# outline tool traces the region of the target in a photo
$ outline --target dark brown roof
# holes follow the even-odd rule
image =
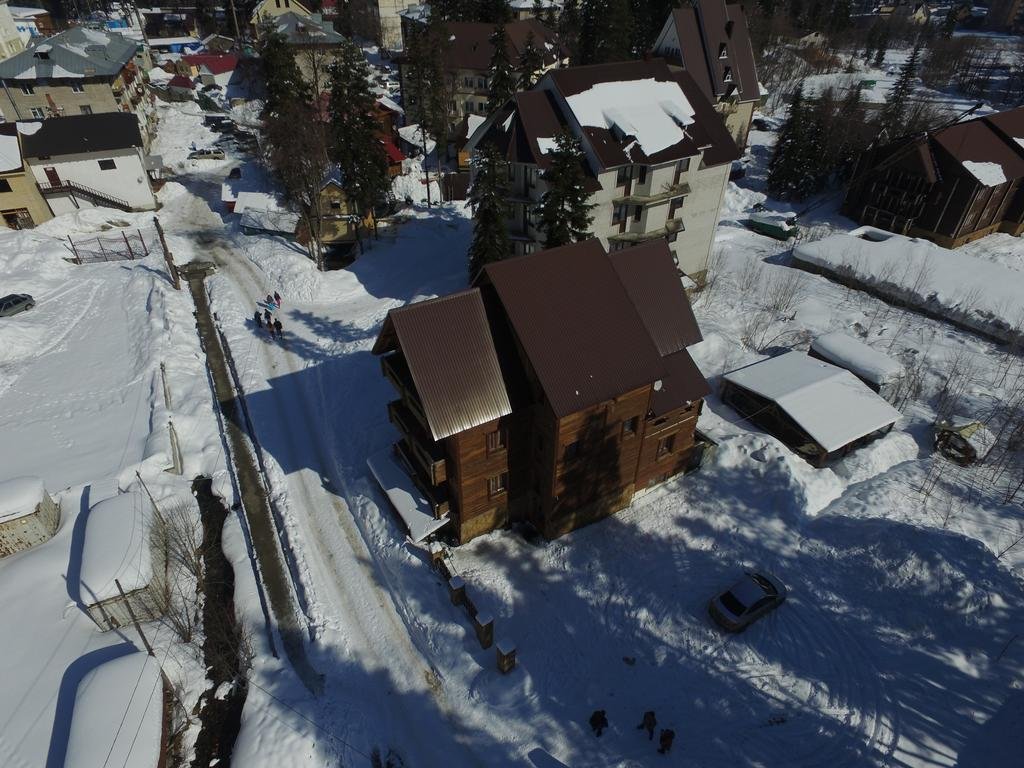
[[[933,140],[959,162],[993,163],[999,165],[1007,180],[1024,177],[1024,156],[1018,147],[1011,146],[1000,133],[993,129],[985,118],[977,118],[944,128],[931,134]]]
[[[22,150],[25,157],[29,158],[121,150],[144,146],[136,114],[125,112],[110,112],[85,115],[74,115],[31,122],[42,126],[33,133],[22,133]]]
[[[445,26],[450,39],[445,62],[449,70],[459,69],[489,71],[493,50],[490,39],[495,30],[495,25],[481,22],[450,22]],[[527,38],[531,30],[534,36],[534,45],[543,58],[545,65],[550,65],[568,55],[550,30],[535,18],[505,23],[505,30],[508,42],[507,53],[514,70],[525,48]]]
[[[680,289],[680,278],[667,241],[658,239],[631,248],[611,253],[609,257],[616,272],[661,356],[671,355],[703,340],[685,291]]]
[[[711,388],[689,353],[685,349],[662,358],[667,372],[660,385],[656,384],[651,399],[651,409],[655,415],[660,415],[702,398],[711,392]]]
[[[390,311],[373,349],[374,354],[381,354],[399,347],[405,358],[434,440],[440,440],[511,413],[511,408],[479,290],[474,288],[444,297],[421,302]]]
[[[1024,142],[1024,106],[987,116],[983,119],[1013,143],[1024,150],[1024,144],[1017,142]]]
[[[562,417],[660,380],[665,393],[661,398],[662,405],[677,401],[677,406],[706,394],[706,382],[680,361],[663,358],[644,320],[663,331],[661,324],[668,323],[662,310],[641,313],[619,275],[627,271],[652,269],[664,273],[658,259],[664,258],[671,267],[671,254],[652,250],[633,262],[623,260],[615,267],[598,240],[591,240],[487,265],[481,279],[492,284],[523,350],[557,416]],[[631,276],[626,280],[635,287],[649,285],[648,278]],[[673,274],[673,284],[686,301],[678,275]],[[672,387],[664,383],[674,375]]]
[[[631,136],[616,137],[612,131],[605,127],[583,126],[583,130],[603,168],[612,168],[629,164],[661,163],[696,155],[705,146],[704,163],[711,166],[732,162],[741,154],[725,126],[722,118],[688,72],[670,69],[664,59],[645,60],[575,67],[553,70],[546,74],[544,80],[550,80],[564,98],[584,92],[602,83],[627,82],[650,79],[660,82],[675,82],[693,111],[693,122],[686,127],[686,138],[649,156],[639,147]]]

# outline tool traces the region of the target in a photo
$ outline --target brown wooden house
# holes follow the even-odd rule
[[[948,248],[954,248],[996,231],[1019,235],[1024,231],[1024,106],[1012,110],[974,119],[870,149],[859,158],[843,207],[845,213],[859,222],[907,235],[924,237]]]
[[[399,398],[388,405],[390,419],[402,435],[397,447],[437,515],[448,515],[459,543],[514,522],[529,522],[550,539],[627,507],[635,493],[698,465],[703,446],[695,441],[696,421],[709,388],[686,348],[702,339],[666,242],[659,240],[608,255],[596,239],[488,265],[470,290],[390,311],[374,347],[385,376],[394,384]]]

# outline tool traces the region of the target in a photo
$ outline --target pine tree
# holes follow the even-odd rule
[[[332,136],[331,157],[338,164],[342,187],[358,213],[364,217],[385,202],[390,190],[386,156],[378,134],[379,129],[373,113],[375,98],[370,89],[370,70],[362,52],[354,42],[346,38],[341,44],[337,59],[331,68],[331,90],[330,109]]]
[[[518,85],[518,90],[529,90],[536,83],[536,76],[543,66],[543,57],[540,51],[536,46],[533,31],[529,30],[525,39],[523,51],[518,61],[517,68],[520,73]]]
[[[508,4],[507,0],[477,0],[476,4],[477,10],[477,21],[497,25],[504,24],[511,19],[511,10]]]
[[[606,63],[633,59],[633,18],[630,0],[583,0],[580,13],[579,63],[583,64]]]
[[[875,41],[875,52],[873,61],[874,67],[881,67],[890,44],[890,34],[889,25],[879,22],[877,34]]]
[[[879,128],[886,131],[891,139],[903,133],[906,124],[907,100],[912,91],[920,60],[922,45],[919,40],[913,49],[911,54],[901,67],[899,75],[888,95],[886,104],[879,115]]]
[[[828,32],[833,35],[846,30],[851,26],[851,4],[850,0],[835,0],[829,13],[827,27]]]
[[[545,8],[543,0],[533,0],[532,9],[533,18],[540,19],[544,16]]]
[[[581,28],[581,18],[578,0],[565,0],[561,14],[558,19],[557,31],[560,43],[570,52],[570,60],[573,65],[580,63],[579,43]]]
[[[505,160],[494,145],[484,145],[475,158],[476,174],[468,197],[474,212],[474,230],[469,249],[469,282],[473,281],[485,265],[507,257],[513,252],[506,225],[507,170]]]
[[[261,31],[259,54],[264,77],[266,98],[265,103],[265,113],[276,113],[288,102],[294,98],[306,102],[312,99],[311,89],[304,79],[291,49],[284,36],[268,22]]]
[[[780,132],[769,168],[767,187],[769,194],[779,199],[790,200],[803,199],[811,188],[817,161],[812,155],[818,142],[803,95],[803,81],[793,94],[787,119]]]
[[[952,38],[954,32],[959,20],[959,15],[961,8],[958,4],[953,3],[949,8],[940,28],[941,37],[948,39]]]
[[[420,124],[424,132],[437,139],[439,160],[445,150],[450,120],[450,104],[453,97],[452,83],[446,69],[446,59],[451,45],[450,36],[444,21],[432,13],[425,27],[410,39],[406,58],[407,64],[405,82],[408,88],[405,106],[408,121]]]
[[[545,233],[545,247],[555,247],[586,239],[593,218],[589,213],[593,205],[589,204],[588,195],[584,189],[585,177],[584,170],[585,156],[579,139],[571,134],[562,132],[556,138],[556,149],[548,154],[552,164],[541,176],[548,186],[538,208],[540,218],[539,229]]]
[[[490,65],[487,110],[488,114],[492,113],[508,101],[515,92],[517,84],[508,55],[508,40],[504,23],[496,26],[490,38],[492,53]]]

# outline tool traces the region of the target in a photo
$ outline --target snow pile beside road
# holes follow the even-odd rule
[[[853,453],[839,461],[833,466],[834,472],[849,484],[865,481],[889,471],[898,464],[917,459],[919,454],[919,448],[912,436],[904,432],[892,432],[884,437],[858,449]]]
[[[410,201],[414,204],[426,204],[428,197],[424,173],[421,159],[409,159],[404,162],[403,167],[409,169],[407,173],[394,177],[392,184],[392,193],[398,202]],[[431,174],[430,187],[430,200],[436,203],[441,199],[440,188],[433,173]]]

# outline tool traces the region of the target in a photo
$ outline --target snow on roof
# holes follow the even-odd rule
[[[46,14],[48,14],[48,10],[41,8],[19,6],[8,6],[8,7],[13,17],[28,17]]]
[[[198,39],[193,37],[169,37],[167,38],[150,38],[149,42],[150,46],[168,46],[172,45],[193,46],[200,47],[202,42]]]
[[[433,515],[429,502],[419,491],[411,478],[396,461],[390,448],[368,457],[367,465],[385,493],[394,508],[405,523],[411,537],[415,542],[419,542],[448,522],[448,516],[436,519]]]
[[[266,210],[250,207],[242,211],[240,225],[246,229],[254,229],[271,233],[294,234],[298,226],[299,220],[298,214],[282,210]]]
[[[537,140],[538,149],[543,154],[547,154],[557,150],[557,143],[555,139],[550,137],[538,137]]]
[[[64,763],[65,768],[90,768],[103,765],[155,767],[160,761],[163,719],[163,688],[160,668],[156,658],[137,651],[104,663],[92,670],[78,683]]]
[[[267,211],[282,211],[283,209],[276,196],[270,193],[253,191],[241,191],[237,193],[234,212],[240,214],[244,212],[248,209]]]
[[[609,129],[617,129],[625,136],[633,136],[647,155],[651,155],[678,143],[685,138],[684,127],[693,123],[694,111],[676,81],[658,81],[651,77],[639,80],[599,83],[586,90],[568,97],[567,102],[580,125]]]
[[[999,164],[992,162],[979,162],[966,160],[961,163],[979,182],[988,187],[997,186],[1007,181],[1003,168]]]
[[[877,385],[881,385],[903,374],[903,367],[899,362],[853,337],[838,331],[819,336],[811,345],[811,349],[819,353],[829,361],[852,372],[856,375]]]
[[[14,135],[0,134],[0,172],[6,172],[21,169],[23,166],[18,138]]]
[[[100,502],[91,508],[87,521],[81,568],[81,594],[83,602],[89,605],[120,596],[114,579],[119,580],[124,591],[128,593],[147,586],[152,578],[152,570],[147,509],[148,501],[138,493],[125,493]]]
[[[486,120],[485,116],[474,114],[469,114],[467,117],[467,136],[471,136],[479,126],[483,124]]]
[[[427,133],[425,144],[422,140],[423,136],[419,124],[411,124],[398,129],[399,136],[405,141],[421,149],[427,155],[434,151],[437,142]]]
[[[405,114],[403,108],[393,100],[385,95],[377,96],[377,102],[387,109],[388,109],[399,114]]]
[[[797,350],[725,374],[725,380],[775,402],[826,451],[832,452],[862,437],[894,423],[901,416],[896,410],[848,371],[810,357]]]
[[[33,513],[43,497],[45,490],[42,480],[38,477],[32,476],[24,476],[8,480],[0,484],[0,522],[5,522],[23,517]]]

